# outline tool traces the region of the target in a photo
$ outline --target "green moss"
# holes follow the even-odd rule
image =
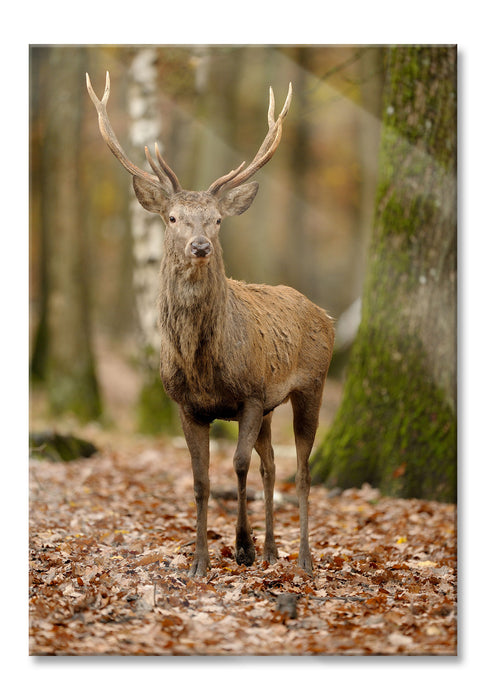
[[[331,429],[313,458],[312,471],[314,481],[345,488],[368,482],[393,496],[430,498],[451,501],[456,498],[457,430],[451,375],[440,385],[431,376],[444,377],[442,362],[454,374],[455,278],[456,273],[454,200],[455,196],[455,47],[396,47],[389,52],[387,85],[384,96],[384,115],[375,219],[363,299],[363,314],[359,332],[350,359],[342,404]]]
[[[99,451],[94,444],[88,441],[79,438],[73,435],[62,435],[52,431],[45,431],[43,432],[34,432],[29,434],[29,449],[31,457],[53,461],[70,461],[82,458],[88,458]]]
[[[230,422],[222,420],[216,420],[211,424],[210,435],[212,439],[218,439],[236,441],[238,436],[238,424],[235,422]]]
[[[322,482],[331,487],[347,488],[368,482],[388,495],[454,501],[456,497],[456,418],[444,395],[431,379],[424,364],[424,350],[414,337],[393,337],[390,333],[368,327],[361,329],[350,364],[343,402],[329,434],[313,458],[311,466],[314,483]]]
[[[50,366],[47,385],[50,411],[55,416],[71,414],[82,422],[87,422],[101,418],[102,408],[98,385],[93,365],[90,361],[87,366],[70,367],[70,371],[64,371],[58,366]]]
[[[150,373],[147,377],[140,393],[136,409],[137,429],[142,433],[152,435],[157,435],[161,433],[174,433],[178,432],[179,428],[176,405],[172,402],[166,394],[158,374],[154,373]]]
[[[388,130],[401,142],[403,148],[408,144],[415,144],[426,153],[431,155],[446,169],[455,168],[456,153],[455,142],[455,132],[457,97],[456,74],[457,50],[455,46],[427,46],[400,46],[390,48],[387,54],[387,65],[388,77],[385,92],[384,115]]]

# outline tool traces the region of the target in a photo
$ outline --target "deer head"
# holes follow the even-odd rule
[[[269,161],[277,149],[282,133],[282,123],[288,111],[292,95],[292,87],[290,83],[286,100],[278,118],[274,117],[275,102],[272,88],[270,88],[267,135],[251,163],[245,167],[245,163],[213,182],[207,190],[202,192],[187,191],[182,188],[176,175],[163,158],[157,144],[155,144],[155,161],[147,146],[144,153],[154,173],[144,171],[129,160],[119,143],[109,121],[106,108],[110,92],[110,79],[107,71],[105,89],[102,99],[98,99],[91,85],[90,76],[86,74],[88,92],[98,112],[100,132],[109,148],[133,178],[134,191],[140,204],[149,211],[160,215],[166,224],[166,237],[176,252],[192,265],[202,265],[208,262],[214,250],[221,222],[224,217],[242,214],[252,203],[258,190],[258,182],[246,182],[264,165]]]

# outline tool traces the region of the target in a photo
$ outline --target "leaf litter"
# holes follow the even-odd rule
[[[386,498],[370,486],[338,492],[312,486],[310,498],[310,540],[315,570],[311,577],[298,566],[299,527],[294,485],[288,482],[294,468],[293,460],[283,457],[277,467],[275,527],[280,558],[273,566],[261,561],[264,532],[264,507],[257,461],[253,462],[248,481],[252,496],[248,506],[258,560],[250,567],[236,565],[234,557],[234,531],[236,515],[231,445],[222,444],[211,458],[212,493],[208,519],[211,568],[206,578],[191,580],[188,576],[194,546],[196,513],[189,457],[179,442],[166,442],[147,447],[138,445],[115,450],[105,449],[90,458],[67,463],[43,461],[33,458],[30,462],[30,654],[37,655],[453,655],[457,654],[456,506],[428,501]]]

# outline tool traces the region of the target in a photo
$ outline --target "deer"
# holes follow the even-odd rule
[[[309,461],[318,425],[323,391],[334,345],[333,320],[329,314],[293,288],[282,285],[251,284],[226,277],[219,232],[223,218],[243,214],[253,202],[259,186],[255,181],[248,182],[273,156],[281,140],[283,121],[288,112],[292,96],[291,84],[283,107],[276,120],[273,89],[269,89],[268,131],[254,158],[215,180],[206,191],[186,191],[155,145],[156,161],[147,146],[144,153],[153,173],[141,169],[129,160],[118,141],[108,118],[107,104],[110,93],[110,78],[107,70],[104,95],[99,100],[86,73],[87,91],[97,110],[99,129],[106,144],[125,169],[132,175],[134,192],[141,206],[162,218],[165,228],[160,275],[159,312],[160,344],[160,375],[165,392],[178,405],[181,423],[191,460],[196,508],[196,537],[189,577],[205,577],[210,567],[207,530],[208,517],[210,448],[210,424],[217,419],[238,422],[238,435],[233,460],[237,483],[237,505],[235,554],[236,564],[250,566],[255,562],[256,552],[247,510],[246,483],[253,449],[259,457],[264,496],[265,530],[262,561],[271,565],[278,561],[278,551],[274,534],[274,506],[275,464],[271,433],[273,409],[291,400],[297,463],[295,481],[298,500],[300,538],[298,564],[306,573],[312,574],[313,566],[309,543],[308,506],[311,479]]]

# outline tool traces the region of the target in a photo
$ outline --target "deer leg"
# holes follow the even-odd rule
[[[293,420],[297,459],[296,487],[299,505],[300,537],[300,542],[298,563],[307,573],[312,573],[312,560],[309,546],[308,531],[308,499],[310,488],[310,480],[309,458],[313,445],[318,424],[320,404],[322,389],[316,395],[310,396],[295,393],[291,395],[294,416]]]
[[[182,426],[191,457],[194,483],[194,491],[197,510],[197,524],[195,554],[189,574],[191,577],[198,576],[205,576],[210,565],[207,537],[207,523],[209,488],[209,425],[202,425],[195,422],[181,410],[180,413]]]
[[[271,427],[272,413],[270,413],[263,418],[261,429],[255,444],[255,448],[261,460],[260,469],[264,489],[265,507],[265,524],[266,528],[263,555],[263,561],[267,561],[271,564],[275,563],[278,558],[278,551],[275,543],[274,534],[273,500],[275,477],[275,466],[273,449],[271,443]]]
[[[250,463],[251,454],[260,431],[263,412],[261,403],[255,400],[248,400],[245,404],[239,420],[239,429],[238,442],[233,461],[238,483],[238,511],[236,529],[236,560],[238,564],[251,565],[255,559],[255,549],[253,544],[247,510],[246,487],[247,475]]]

